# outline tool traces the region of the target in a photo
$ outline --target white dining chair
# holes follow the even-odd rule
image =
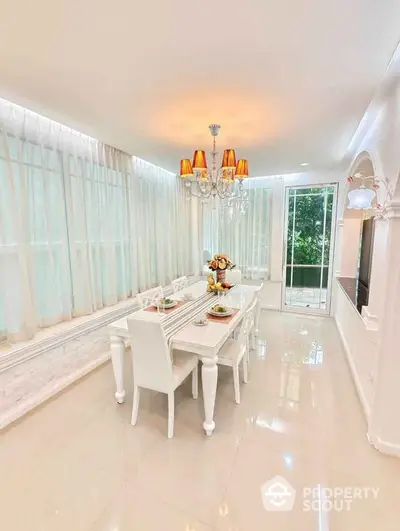
[[[226,271],[226,281],[230,284],[234,285],[239,284],[241,284],[242,276],[242,274],[240,270],[235,268],[235,269]]]
[[[243,359],[243,379],[246,384],[248,380],[248,365],[249,361],[248,350],[249,334],[252,318],[251,314],[247,309],[242,321],[237,339],[228,339],[224,344],[218,353],[218,364],[224,366],[232,367],[233,371],[234,392],[236,404],[240,404],[239,364]]]
[[[198,357],[193,354],[180,351],[170,351],[160,322],[128,318],[128,327],[131,339],[131,347],[133,366],[134,392],[131,424],[135,425],[137,421],[140,395],[140,389],[144,388],[168,394],[168,438],[172,438],[174,430],[174,390],[185,380],[188,375],[192,373],[192,392],[193,398],[198,399]]]
[[[249,333],[248,335],[249,345],[252,350],[256,350],[255,336],[256,338],[256,321],[258,305],[258,293],[256,293],[253,300],[251,305],[247,311],[249,313],[250,317]]]
[[[258,335],[259,331],[259,325],[261,309],[261,298],[263,287],[263,283],[262,281],[255,293],[256,301],[257,301],[256,306],[254,313],[254,321],[252,331],[253,338],[254,338]]]
[[[156,287],[142,293],[136,294],[136,300],[142,309],[152,305],[160,301],[164,297],[163,290],[161,286]]]
[[[173,294],[174,293],[175,293],[187,287],[188,287],[188,280],[186,276],[184,276],[172,281]]]

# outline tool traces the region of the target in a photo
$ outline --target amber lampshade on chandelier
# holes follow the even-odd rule
[[[235,149],[226,149],[223,154],[221,167],[217,170],[217,163],[216,138],[220,129],[220,125],[212,124],[209,127],[213,140],[213,144],[211,170],[208,169],[205,151],[197,150],[194,152],[193,163],[188,159],[182,159],[180,166],[180,176],[184,181],[189,194],[199,198],[204,202],[207,202],[209,198],[216,198],[232,200],[236,197],[239,202],[248,203],[246,192],[243,189],[243,182],[248,176],[248,161],[244,159],[236,160]]]

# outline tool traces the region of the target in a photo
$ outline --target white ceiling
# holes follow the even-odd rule
[[[12,2],[4,0],[0,4],[0,95],[40,112],[158,165],[177,172],[180,158],[190,157],[195,148],[209,149],[211,142],[207,127],[209,123],[220,123],[222,127],[218,142],[218,148],[235,147],[241,157],[248,158],[252,176],[299,171],[301,162],[309,162],[309,169],[332,168],[340,161],[377,86],[400,37],[400,0],[230,0],[205,0],[195,3],[188,0],[137,1],[133,0],[21,0]]]

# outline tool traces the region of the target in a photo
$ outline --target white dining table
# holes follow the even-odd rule
[[[222,303],[226,306],[239,310],[229,322],[208,321],[207,325],[203,327],[195,326],[192,321],[185,325],[170,337],[172,349],[197,354],[202,362],[202,382],[204,406],[204,420],[203,427],[207,435],[211,436],[215,428],[214,412],[218,375],[218,353],[223,344],[231,335],[242,319],[245,312],[253,302],[255,294],[260,290],[260,286],[254,286],[241,284],[235,286],[230,292],[222,297]],[[129,340],[128,318],[144,320],[162,320],[175,313],[150,312],[145,309],[140,309],[135,312],[108,325],[111,347],[111,356],[116,388],[115,396],[118,403],[122,403],[125,397],[124,380],[124,364],[125,342]],[[196,304],[206,293],[207,281],[199,281],[169,296],[169,298],[181,301],[185,293],[191,293],[194,298],[183,306],[188,312],[193,310]],[[216,296],[211,296],[209,300],[209,309],[219,301]],[[260,309],[258,304],[254,328],[258,329],[258,324]],[[199,315],[204,315],[204,309],[199,312]],[[179,309],[180,314],[186,313]]]

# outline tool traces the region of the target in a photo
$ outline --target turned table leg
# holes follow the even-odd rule
[[[203,425],[204,430],[208,436],[211,436],[215,428],[215,423],[213,419],[217,386],[218,370],[217,362],[218,358],[216,356],[211,358],[207,357],[202,357],[202,380],[204,403],[205,419]]]
[[[117,336],[110,336],[111,350],[111,354],[112,364],[116,387],[115,397],[118,403],[122,404],[124,400],[125,394],[123,379],[124,369],[124,365],[125,345],[124,341],[121,337]]]

